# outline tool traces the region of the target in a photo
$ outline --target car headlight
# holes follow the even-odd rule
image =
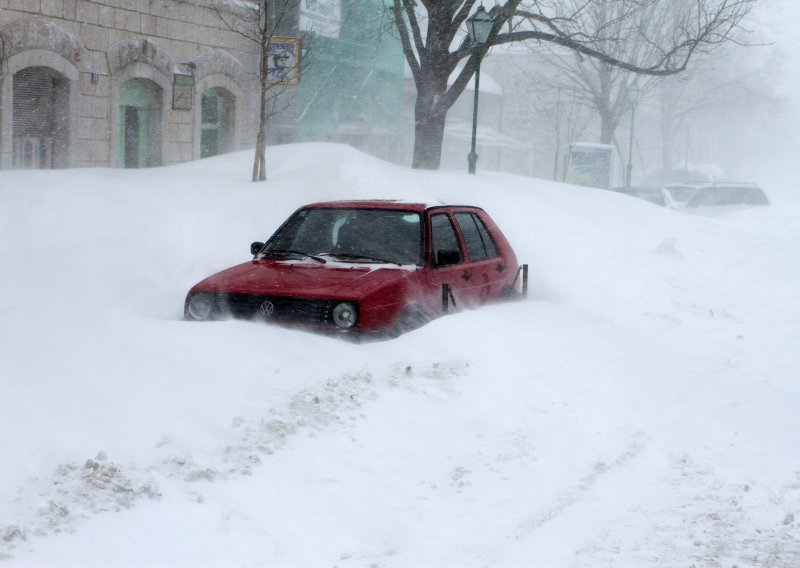
[[[347,302],[343,302],[336,305],[333,311],[333,320],[336,326],[342,329],[347,329],[355,325],[357,318],[357,312],[356,307],[354,304]]]
[[[209,315],[212,308],[212,301],[210,296],[206,294],[201,293],[193,295],[188,304],[188,311],[192,318],[199,320],[205,320]]]

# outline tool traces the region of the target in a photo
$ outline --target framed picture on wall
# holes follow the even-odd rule
[[[267,46],[267,75],[269,83],[294,84],[299,82],[300,38],[271,38]]]

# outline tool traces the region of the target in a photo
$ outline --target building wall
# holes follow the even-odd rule
[[[361,0],[344,5],[336,34],[328,36],[319,33],[307,40],[310,55],[298,90],[297,127],[297,138],[304,141],[317,140],[343,142],[380,158],[397,162],[401,160],[402,137],[404,133],[403,98],[404,81],[403,76],[404,58],[399,41],[387,33],[378,33],[386,25],[386,13],[382,0]]]
[[[14,73],[30,67],[44,68],[66,94],[60,100],[67,108],[68,146],[64,164],[71,167],[120,166],[120,130],[125,128],[120,107],[120,88],[126,80],[139,79],[161,89],[160,141],[162,165],[200,158],[200,100],[204,89],[223,88],[235,102],[230,149],[252,146],[255,136],[257,81],[257,45],[228,29],[206,0],[0,0],[0,167],[9,168],[14,164],[13,117]],[[181,110],[173,109],[173,82],[176,74],[192,74],[194,82],[192,108]]]

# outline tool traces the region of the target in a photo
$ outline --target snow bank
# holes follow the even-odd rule
[[[140,170],[0,171],[0,451],[0,557],[4,566],[626,566],[732,565],[789,567],[800,564],[800,464],[795,432],[800,428],[797,337],[800,331],[800,206],[787,187],[769,191],[774,205],[713,220],[679,213],[613,193],[493,173],[418,172],[387,165],[341,145],[311,144],[270,148],[267,184],[248,183],[250,153],[240,153],[179,166]],[[532,271],[529,301],[458,312],[392,341],[363,344],[243,322],[195,323],[181,321],[184,293],[202,277],[247,258],[250,241],[263,240],[296,208],[309,201],[363,198],[469,202],[487,208]]]

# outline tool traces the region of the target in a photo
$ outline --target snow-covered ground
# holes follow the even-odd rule
[[[157,170],[0,171],[0,566],[387,567],[800,567],[800,202],[792,179],[782,187],[766,187],[774,205],[714,219],[677,213],[617,194],[492,173],[419,172],[387,165],[340,145],[291,145],[269,149],[269,182],[249,183],[250,152]],[[487,208],[532,271],[528,301],[455,313],[392,341],[358,344],[329,337],[242,322],[194,323],[181,321],[185,291],[206,275],[249,258],[249,243],[267,237],[295,208],[312,200],[381,197],[470,202]]]

